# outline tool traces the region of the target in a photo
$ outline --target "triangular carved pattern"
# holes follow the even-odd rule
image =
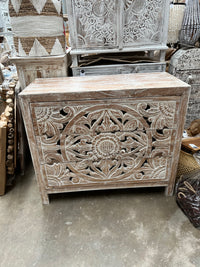
[[[47,0],[43,8],[41,13],[39,14],[44,15],[59,15],[63,14],[61,12],[61,8],[58,7],[58,5],[56,5],[56,2],[59,2],[57,1],[56,0],[54,5],[54,1],[48,0]],[[61,7],[61,3],[60,1],[60,5]],[[32,0],[33,2],[35,1],[33,0]]]
[[[40,43],[37,39],[36,37],[33,45],[33,46],[30,51],[29,56],[48,56],[48,52],[46,50]]]
[[[9,9],[9,13],[10,17],[17,16],[17,14],[19,11],[21,4],[22,0],[9,0],[9,4],[8,5]]]
[[[26,54],[23,48],[20,38],[18,40],[18,47],[19,55],[23,57],[27,55]]]
[[[11,6],[9,6],[9,10],[11,18],[13,16],[31,16],[38,15],[37,11],[33,5],[29,0],[22,0],[21,3],[20,7],[18,11],[18,13],[15,9],[13,5]],[[10,10],[11,7],[13,7],[14,11],[12,9]]]
[[[26,37],[28,38],[19,38],[21,42],[24,52],[25,50],[26,55],[29,55],[30,51],[33,46],[35,39],[36,38],[30,38]]]
[[[64,54],[65,49],[65,45],[64,40],[65,42],[64,36],[59,36],[57,37],[45,37],[34,38],[36,37],[29,38],[31,37],[25,38],[19,38],[15,37],[14,40],[15,47],[17,52],[19,53],[19,56],[22,56],[22,54],[20,54],[20,51],[23,49],[23,56],[25,56],[24,53],[25,52],[27,56],[40,56],[55,55],[59,55]],[[57,50],[53,50],[54,46],[56,42],[60,42],[60,51],[58,51],[59,46],[57,46]],[[22,46],[20,50],[19,47],[19,39],[20,41],[20,45]],[[53,52],[57,51],[56,52],[58,53],[51,53]]]
[[[51,54],[51,52],[55,43],[56,39],[56,37],[50,37],[46,38],[40,37],[41,38],[37,38],[37,39],[40,43],[46,50],[48,54]]]
[[[55,0],[54,1],[48,0],[14,0],[16,1],[10,0],[9,3],[9,12],[11,17],[18,16],[26,16],[45,15],[49,16],[53,15],[62,16],[62,12],[61,1],[59,5],[59,2]]]

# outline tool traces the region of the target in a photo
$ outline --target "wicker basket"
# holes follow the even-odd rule
[[[181,150],[179,160],[177,172],[177,179],[179,179],[181,175],[183,175],[194,171],[195,170],[200,169],[200,166],[192,155]]]
[[[11,23],[14,36],[14,43],[16,51],[18,56],[23,57],[29,56],[33,57],[50,56],[65,55],[65,39],[63,27],[62,6],[60,0],[45,0],[47,1],[26,0],[19,2],[19,0],[9,0],[9,11],[11,19]]]
[[[200,9],[199,4],[199,0],[187,0],[186,5],[185,11],[184,13],[183,20],[180,32],[180,37],[179,35],[180,43],[183,45],[190,46],[194,46],[195,44],[198,40],[200,36],[200,19],[199,15]]]

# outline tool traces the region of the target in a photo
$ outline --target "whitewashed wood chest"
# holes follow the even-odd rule
[[[190,84],[191,86],[191,92],[189,101],[188,106],[186,118],[186,123],[185,128],[189,127],[190,123],[194,120],[200,118],[200,49],[198,48],[193,48],[191,49],[181,49],[176,52],[172,57],[170,61],[169,72],[181,80]]]
[[[159,186],[166,187],[166,194],[171,195],[173,191],[181,139],[190,87],[185,83],[166,73],[150,73],[148,74],[132,74],[86,77],[75,77],[44,79],[38,79],[27,87],[19,96],[24,120],[35,170],[42,198],[44,204],[49,203],[48,194],[54,193],[87,190]]]

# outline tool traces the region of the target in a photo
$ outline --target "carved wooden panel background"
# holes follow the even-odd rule
[[[132,182],[139,180],[144,180],[166,179],[166,171],[171,161],[171,156],[173,149],[176,105],[176,101],[154,101],[150,100],[142,101],[129,101],[130,102],[106,104],[103,104],[97,101],[95,103],[89,102],[85,105],[81,102],[73,105],[65,103],[43,103],[31,104],[35,133],[37,141],[40,158],[47,186],[53,186],[58,187],[68,185],[96,183],[108,183],[124,181]]]
[[[135,43],[138,44],[142,43],[146,44],[157,43],[161,43],[162,35],[163,33],[162,28],[163,18],[165,14],[163,8],[165,5],[166,1],[160,0],[134,0],[136,1],[130,0],[124,0],[124,19],[123,36],[123,40],[124,46],[131,46]]]
[[[87,0],[73,0],[72,2],[75,15],[77,36],[74,38],[77,38],[77,48],[88,47],[95,47],[107,45],[116,46],[117,44],[117,9],[116,0],[112,1],[108,0],[101,1]]]
[[[108,48],[125,47],[130,47],[144,45],[153,45],[158,44],[162,45],[166,43],[169,7],[169,0],[111,0],[70,0],[66,2],[68,9],[71,39],[72,39],[72,49],[77,48],[100,48],[104,49]]]
[[[191,85],[191,92],[189,101],[188,106],[186,119],[185,128],[188,128],[191,122],[196,119],[199,119],[200,115],[200,111],[199,113],[200,107],[200,52],[199,48],[191,48],[189,49],[179,49],[172,57],[170,61],[169,70],[170,73],[181,80]]]

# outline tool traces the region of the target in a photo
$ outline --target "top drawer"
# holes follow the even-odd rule
[[[170,129],[174,128],[177,121],[177,117],[176,113],[177,109],[177,101],[172,100],[164,101],[165,100],[156,101],[152,99],[138,100],[122,99],[124,100],[96,101],[82,101],[74,103],[74,101],[69,103],[65,102],[56,102],[34,103],[31,104],[32,113],[35,135],[38,136],[44,135],[48,138],[51,138],[56,135],[61,135],[87,134],[92,135],[95,133],[114,132],[118,132],[154,130],[160,131],[166,129]]]

